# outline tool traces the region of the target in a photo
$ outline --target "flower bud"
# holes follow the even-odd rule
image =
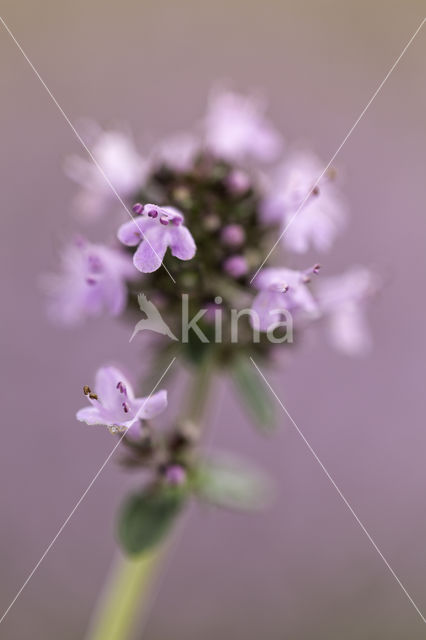
[[[250,187],[250,179],[248,175],[243,171],[238,169],[233,169],[230,173],[227,178],[227,185],[230,191],[235,195],[241,195],[247,192]]]
[[[248,265],[246,259],[242,256],[236,255],[232,256],[225,260],[224,265],[224,270],[231,276],[235,278],[239,278],[247,274],[248,270]]]
[[[237,224],[232,224],[224,227],[222,231],[221,236],[222,242],[226,245],[230,247],[238,247],[242,245],[245,239],[245,232],[242,226]]]
[[[181,466],[176,464],[172,464],[166,469],[165,474],[165,478],[167,483],[172,486],[179,486],[183,485],[186,481],[186,473],[185,469]]]

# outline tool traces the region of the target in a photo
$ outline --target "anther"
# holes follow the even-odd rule
[[[122,407],[124,411],[125,414],[126,412],[126,415],[129,411],[128,405],[124,402],[122,403]]]
[[[120,381],[119,381],[116,386],[116,389],[118,389],[120,393],[125,395],[126,397],[127,395],[127,390],[125,385]]]
[[[141,203],[135,203],[132,208],[133,212],[139,215],[142,215],[144,207]]]
[[[98,395],[95,393],[90,393],[89,396],[90,399],[94,400],[98,400]]]
[[[91,392],[91,390],[89,386],[88,385],[84,385],[83,390],[84,395],[88,396]]]

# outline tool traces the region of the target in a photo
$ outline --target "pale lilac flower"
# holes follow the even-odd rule
[[[80,185],[81,189],[75,200],[76,209],[83,217],[96,219],[115,203],[117,197],[111,188],[111,184],[122,199],[129,197],[142,186],[145,177],[147,165],[138,152],[131,137],[120,131],[104,131],[100,130],[90,151],[102,169],[105,175],[99,169],[90,157],[70,156],[65,163],[65,173],[73,180]]]
[[[301,271],[284,268],[265,268],[261,270],[254,280],[254,285],[259,291],[252,304],[252,310],[259,321],[259,327],[260,331],[266,331],[282,319],[283,315],[287,312],[301,312],[311,317],[315,317],[318,313],[318,307],[307,285],[310,280],[310,275],[319,271],[319,264],[305,271]],[[251,321],[254,327],[255,322],[252,316]]]
[[[330,342],[338,350],[348,355],[364,355],[370,350],[372,341],[366,322],[366,301],[379,287],[378,277],[366,267],[355,267],[340,275],[323,279],[316,285],[316,296],[320,310],[327,323],[327,330]]]
[[[282,237],[282,241],[287,248],[299,253],[306,252],[311,246],[320,251],[328,250],[344,226],[346,218],[346,212],[339,192],[335,184],[333,172],[329,171],[316,183],[323,171],[325,166],[313,155],[309,153],[298,153],[283,164],[278,170],[263,203],[263,215],[265,220],[278,222],[285,231]]]
[[[90,425],[99,424],[108,426],[113,432],[128,429],[140,419],[147,420],[155,417],[164,411],[167,406],[167,391],[163,390],[145,398],[135,398],[132,387],[120,370],[112,366],[101,367],[97,372],[93,392],[88,386],[84,386],[84,393],[89,401],[91,406],[80,409],[76,415],[77,419]]]
[[[165,478],[167,483],[172,486],[180,486],[186,482],[186,470],[180,465],[174,464],[169,466],[166,470],[165,474]]]
[[[64,325],[77,325],[87,318],[101,315],[105,313],[112,316],[117,316],[122,312],[126,304],[127,296],[127,289],[125,281],[134,277],[135,271],[130,257],[118,250],[109,248],[105,246],[91,243],[84,239],[80,238],[65,248],[62,254],[62,272],[58,274],[52,274],[44,277],[42,285],[48,296],[48,314],[52,320]]]
[[[184,172],[188,171],[192,168],[194,160],[200,148],[200,141],[196,136],[190,133],[178,133],[164,140],[158,144],[153,154],[153,163],[157,166],[163,164],[174,171]]]
[[[226,226],[222,229],[221,236],[221,240],[226,246],[235,248],[240,246],[244,243],[245,239],[245,230],[241,225],[237,224],[231,224]]]
[[[247,261],[243,256],[239,255],[234,255],[236,256],[231,256],[224,261],[224,268],[225,272],[229,275],[234,278],[240,278],[248,273],[248,265]]]
[[[240,162],[250,159],[268,162],[276,159],[281,149],[281,138],[278,132],[269,124],[264,115],[265,107],[262,101],[253,97],[249,97],[228,91],[221,91],[213,94],[210,100],[205,121],[205,128],[207,148],[218,157],[231,162]]]
[[[138,270],[144,273],[150,273],[157,270],[161,266],[166,250],[170,247],[172,255],[182,260],[189,260],[193,258],[196,252],[196,246],[190,231],[183,225],[184,219],[182,213],[174,207],[162,207],[152,204],[142,205],[138,203],[132,208],[134,212],[141,215],[125,223],[118,229],[118,239],[127,246],[135,246],[139,245],[133,257],[133,263]]]

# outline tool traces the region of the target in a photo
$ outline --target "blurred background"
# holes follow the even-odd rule
[[[209,87],[220,79],[230,79],[237,90],[263,89],[270,101],[270,114],[289,144],[303,140],[328,161],[423,18],[423,1],[307,0],[303,3],[272,0],[103,2],[99,0],[63,3],[41,0],[23,3],[2,0],[2,16],[72,121],[87,115],[104,124],[128,122],[143,150],[167,133],[190,128],[203,114]],[[378,268],[387,282],[370,315],[376,348],[370,357],[352,361],[332,352],[322,340],[307,340],[285,372],[270,374],[276,390],[421,610],[426,613],[426,450],[424,374],[425,268],[425,80],[426,31],[424,27],[334,162],[342,171],[352,214],[350,228],[321,263],[330,275],[358,262]],[[0,30],[1,142],[0,228],[2,293],[2,445],[0,450],[1,522],[0,611],[6,608],[114,445],[109,432],[75,422],[75,411],[82,406],[81,387],[101,364],[115,359],[130,368],[138,366],[144,355],[128,343],[128,327],[112,320],[93,321],[73,332],[50,327],[37,283],[39,274],[56,269],[59,247],[78,226],[69,211],[75,188],[63,175],[63,157],[80,151],[79,143],[3,26]],[[425,625],[278,406],[280,427],[275,437],[267,439],[254,432],[223,380],[210,403],[209,436],[211,445],[240,452],[270,471],[277,486],[277,501],[263,514],[247,516],[193,507],[167,565],[144,632],[145,640],[243,638],[250,640],[424,639]],[[114,516],[122,495],[135,481],[111,460],[2,624],[1,638],[81,638],[115,552]]]

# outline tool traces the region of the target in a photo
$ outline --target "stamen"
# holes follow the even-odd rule
[[[116,386],[116,389],[118,389],[120,393],[126,396],[127,398],[127,390],[125,385],[120,381],[119,381]]]
[[[270,285],[269,289],[270,291],[274,291],[282,293],[286,293],[289,289],[289,285],[287,283],[283,282],[284,283],[275,283]]]
[[[139,215],[142,215],[143,213],[144,207],[145,206],[140,203],[135,203],[132,208],[133,212]]]
[[[88,263],[89,269],[91,273],[98,273],[102,272],[102,262],[98,256],[92,254],[88,256]]]
[[[303,279],[304,283],[309,283],[311,280],[310,275],[313,274],[318,274],[321,267],[321,265],[317,263],[316,264],[302,272],[303,274]]]
[[[98,395],[95,393],[90,393],[89,396],[90,399],[94,400],[98,400]]]
[[[89,386],[88,385],[84,385],[83,390],[84,395],[88,396],[91,392],[91,390]]]
[[[129,412],[129,408],[127,404],[128,403],[123,402],[122,405],[122,409],[123,407],[124,413],[128,414],[127,413]]]
[[[169,223],[169,219],[166,216],[162,215],[159,220],[161,224],[166,225],[170,224]]]

